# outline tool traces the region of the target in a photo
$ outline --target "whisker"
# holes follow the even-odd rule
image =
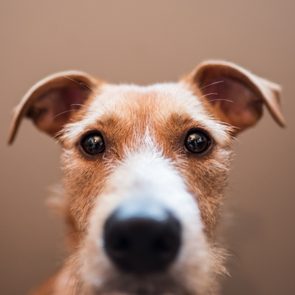
[[[80,86],[89,90],[93,92],[95,90],[93,89],[85,83],[78,80],[72,78],[68,76],[64,76],[64,78],[69,80]]]
[[[199,97],[201,98],[205,98],[211,95],[218,95],[218,93],[216,92],[211,92],[213,93],[208,93],[201,96]]]
[[[64,114],[74,111],[78,110],[76,109],[72,109],[68,110],[61,112],[54,116],[54,120],[55,119]]]
[[[60,116],[66,113],[76,111],[83,111],[83,107],[85,110],[88,106],[87,105],[75,103],[76,104],[70,104],[70,107],[74,107],[77,106],[80,108],[72,108],[68,110],[61,112],[54,116],[54,120],[55,119]],[[89,109],[88,108],[87,113],[90,113],[97,114],[97,111]]]
[[[206,89],[206,88],[211,86],[214,85],[222,83],[224,83],[224,80],[219,80],[221,81],[216,81],[209,84],[201,87],[200,90]]]
[[[84,106],[86,105],[82,104],[74,103],[76,104],[71,104],[71,106],[75,106],[86,107]]]
[[[232,103],[234,103],[234,101],[233,100],[225,99],[209,99],[209,101],[224,101]]]

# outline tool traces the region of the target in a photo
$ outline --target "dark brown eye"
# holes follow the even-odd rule
[[[205,153],[211,146],[212,142],[212,140],[208,134],[204,131],[200,129],[193,129],[188,132],[188,133],[185,140],[185,145],[186,149],[192,153],[201,155]]]
[[[98,132],[92,132],[94,133],[90,133],[84,136],[81,141],[80,144],[84,152],[89,155],[93,156],[98,154],[104,152],[105,148],[105,144],[102,135]]]

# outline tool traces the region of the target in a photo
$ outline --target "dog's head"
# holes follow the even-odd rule
[[[214,292],[216,276],[223,272],[222,251],[216,247],[214,233],[219,216],[220,207],[227,179],[232,149],[232,142],[236,135],[257,122],[261,118],[264,104],[278,124],[285,125],[280,109],[280,86],[261,78],[238,66],[228,62],[210,61],[202,64],[178,83],[158,84],[144,87],[131,85],[112,85],[96,79],[86,73],[73,71],[59,73],[45,78],[30,89],[15,111],[9,141],[12,142],[23,117],[29,117],[38,128],[56,138],[63,147],[62,159],[64,175],[64,211],[71,228],[70,233],[73,245],[71,259],[73,268],[80,285],[97,294],[208,294]]]

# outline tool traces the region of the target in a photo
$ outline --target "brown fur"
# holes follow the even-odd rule
[[[84,252],[95,256],[101,254],[89,244],[89,229],[92,225],[90,217],[96,209],[100,196],[111,192],[115,189],[109,180],[125,159],[126,153],[136,151],[143,143],[143,136],[148,128],[151,136],[161,151],[163,157],[170,160],[173,166],[181,176],[190,194],[194,197],[200,211],[206,241],[211,254],[210,271],[204,281],[203,291],[193,290],[189,286],[193,286],[195,271],[188,261],[174,280],[158,279],[162,289],[156,289],[162,294],[218,294],[217,277],[224,272],[224,252],[216,247],[216,229],[220,215],[224,192],[226,186],[232,151],[233,130],[241,131],[253,125],[260,118],[262,105],[266,100],[268,107],[277,121],[283,125],[283,118],[280,112],[278,102],[273,103],[272,92],[263,91],[269,84],[254,75],[231,64],[222,62],[215,66],[211,63],[202,65],[181,82],[182,87],[168,86],[176,91],[183,91],[184,99],[178,94],[155,87],[144,91],[136,88],[122,88],[97,82],[88,74],[82,81],[86,83],[87,97],[84,90],[77,109],[73,113],[70,100],[67,106],[69,113],[63,118],[67,122],[55,121],[60,102],[67,87],[73,88],[69,83],[69,79],[62,80],[65,74],[57,75],[58,87],[54,88],[54,101],[50,96],[48,91],[54,82],[48,81],[27,94],[25,100],[17,110],[12,126],[10,141],[12,141],[21,119],[25,115],[31,117],[36,125],[44,131],[58,138],[63,148],[61,161],[63,172],[63,191],[60,204],[62,214],[68,227],[67,236],[70,247],[69,256],[61,270],[33,294],[39,295],[116,294],[120,294],[121,285],[116,293],[112,290],[96,292],[94,288],[83,281],[81,256]],[[222,78],[229,79],[240,79],[238,87],[234,86],[227,89],[227,94],[232,95],[231,99],[235,100],[238,90],[246,94],[248,100],[254,100],[260,103],[245,105],[244,100],[236,100],[235,106],[244,115],[240,123],[228,104],[215,100],[210,93],[217,90],[211,84]],[[191,154],[185,149],[183,144],[187,131],[192,128],[206,129],[213,139],[212,149],[202,157]],[[99,130],[105,139],[106,151],[94,158],[85,155],[79,146],[79,141],[83,135],[92,130]],[[38,117],[33,110],[41,100],[45,111]],[[66,72],[71,80],[80,79],[85,74]],[[111,90],[118,91],[108,96],[104,97]],[[75,84],[75,96],[80,93]],[[104,222],[98,215],[96,222]],[[96,117],[96,111],[103,111],[100,115]],[[124,278],[126,286],[129,279]],[[196,117],[192,112],[201,115]],[[42,87],[47,90],[42,92]],[[265,97],[265,92],[270,95]]]

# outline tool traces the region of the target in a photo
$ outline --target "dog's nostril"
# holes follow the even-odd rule
[[[163,257],[166,257],[170,255],[174,250],[174,238],[172,237],[167,237],[163,236],[155,240],[154,244],[153,245],[153,250]]]
[[[125,252],[129,250],[130,246],[129,240],[125,237],[124,236],[120,236],[115,239],[113,239],[112,244],[110,246],[114,255],[119,256],[124,255]]]
[[[145,204],[132,202],[124,204],[112,213],[105,223],[104,232],[104,241],[106,253],[117,267],[123,271],[141,274],[160,271],[164,270],[173,262],[177,255],[181,244],[181,227],[179,222],[172,213],[157,203],[152,202]]]

